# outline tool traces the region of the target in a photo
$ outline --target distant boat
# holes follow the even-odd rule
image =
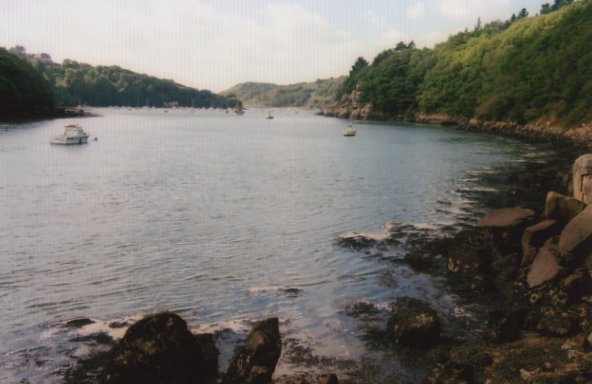
[[[359,90],[359,83],[357,83],[351,95],[351,100],[349,108],[350,112],[349,111],[349,116],[348,127],[342,131],[342,135],[347,137],[351,137],[356,136],[357,132],[353,125],[355,119],[355,115],[358,110]]]
[[[245,109],[243,108],[242,103],[239,102],[234,108],[233,111],[235,114],[240,115],[244,114]]]
[[[65,126],[65,130],[63,134],[52,139],[51,144],[61,144],[65,145],[82,144],[86,144],[90,135],[83,130],[82,127],[77,124],[71,124]]]
[[[268,114],[266,118],[267,119],[274,119],[274,116],[270,114],[272,113],[268,112]]]

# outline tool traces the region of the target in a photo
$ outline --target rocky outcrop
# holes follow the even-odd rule
[[[257,322],[252,325],[252,328],[243,345],[238,348],[228,369],[224,378],[224,384],[260,384],[271,383],[271,379],[281,352],[282,345],[279,330],[279,323],[277,318],[269,318],[269,319]]]
[[[547,196],[543,215],[523,215],[514,208],[494,212],[483,219],[473,229],[461,232],[452,240],[443,243],[442,251],[448,260],[449,271],[454,276],[462,276],[459,280],[472,290],[476,281],[490,281],[497,290],[500,281],[507,281],[503,305],[491,314],[486,339],[496,343],[476,346],[461,346],[457,349],[452,349],[448,357],[434,368],[428,380],[433,383],[460,382],[589,382],[592,378],[592,349],[585,340],[591,336],[592,328],[592,207],[577,199],[551,191]],[[473,353],[465,353],[474,347]],[[545,356],[556,356],[552,360]]]
[[[587,154],[578,158],[574,163],[573,168],[574,198],[581,201],[586,204],[592,204],[592,154]]]
[[[426,347],[436,344],[439,340],[441,329],[441,324],[437,313],[429,305],[422,301],[414,298],[406,297],[398,298],[393,307],[393,313],[387,325],[387,331],[391,336],[395,344],[399,344],[410,347]]]
[[[111,357],[104,374],[103,383],[108,384],[126,384],[131,383],[158,384],[162,383],[181,384],[209,383],[212,378],[211,373],[215,368],[207,367],[204,353],[189,330],[185,321],[176,314],[165,312],[146,317],[131,326],[113,350]]]

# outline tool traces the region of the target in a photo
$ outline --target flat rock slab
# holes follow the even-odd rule
[[[561,269],[560,264],[559,266],[557,251],[553,249],[550,245],[547,244],[539,250],[535,259],[527,276],[527,282],[530,288],[538,286],[552,279],[557,276]]]
[[[564,224],[570,221],[586,208],[586,204],[577,199],[554,192],[548,192],[546,199],[545,216],[549,219],[554,219]]]
[[[510,208],[504,208],[496,210],[487,215],[474,225],[478,228],[498,227],[500,228],[507,227],[512,227],[531,217],[535,214],[533,210],[520,207],[514,207]]]
[[[559,243],[559,248],[562,254],[565,255],[571,252],[586,240],[592,236],[592,205],[591,204],[566,225],[561,233]]]

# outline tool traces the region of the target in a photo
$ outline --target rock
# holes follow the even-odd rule
[[[527,276],[527,282],[530,288],[532,288],[542,284],[552,279],[557,276],[561,269],[559,262],[559,251],[548,241],[538,252]]]
[[[511,208],[502,208],[494,211],[486,216],[477,223],[474,226],[480,228],[493,227],[512,227],[520,223],[534,215],[534,211],[530,209],[519,207],[513,207]]]
[[[387,330],[391,335],[395,343],[407,346],[416,347],[424,347],[432,345],[438,342],[441,328],[440,320],[436,312],[426,303],[417,299],[406,297],[396,299],[392,316],[387,324]]]
[[[150,384],[164,383],[173,384],[186,384],[207,383],[209,378],[206,374],[205,360],[202,351],[189,330],[185,321],[176,314],[167,312],[148,316],[134,324],[128,329],[118,345],[113,350],[112,356],[104,373],[104,383],[113,384],[139,383]]]
[[[531,264],[535,257],[538,249],[544,244],[546,240],[555,235],[559,234],[560,228],[556,220],[546,220],[526,228],[524,231],[521,242],[522,250],[522,259],[521,266],[525,267]]]
[[[214,335],[209,333],[200,334],[194,335],[194,338],[201,350],[203,355],[204,361],[204,373],[206,376],[213,377],[217,376],[218,372],[218,360],[219,352],[216,346]]]
[[[567,224],[561,233],[559,243],[559,248],[562,254],[565,255],[575,250],[579,245],[583,243],[592,236],[592,205],[590,205],[581,212],[572,220]]]
[[[339,380],[335,374],[323,374],[318,377],[312,384],[339,384]]]
[[[549,192],[547,195],[544,216],[549,219],[556,220],[564,225],[570,221],[586,208],[586,204],[577,199],[554,192]]]
[[[340,246],[353,249],[358,250],[371,247],[376,244],[377,240],[383,240],[385,235],[381,234],[376,238],[373,234],[358,232],[346,232],[341,234],[337,242]]]
[[[89,325],[94,323],[96,322],[92,320],[87,318],[77,318],[79,319],[74,319],[66,322],[64,326],[71,328],[81,328],[84,326]]]
[[[265,320],[256,322],[252,325],[252,328],[243,345],[238,348],[235,354],[224,378],[224,384],[259,384],[270,383],[272,376],[281,353],[281,341],[278,318],[270,318]]]
[[[581,156],[574,162],[573,169],[574,198],[588,204],[592,204],[592,154],[588,154]]]
[[[544,334],[552,336],[558,336],[562,337],[571,334],[574,328],[574,321],[569,314],[565,313],[557,313],[551,316],[543,316],[540,320],[537,326],[537,329]]]
[[[274,379],[274,384],[308,384],[308,383],[304,377],[300,376],[283,376],[279,378],[275,380]]]

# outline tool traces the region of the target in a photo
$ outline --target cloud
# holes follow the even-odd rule
[[[437,0],[436,5],[436,9],[438,13],[445,17],[457,20],[475,20],[479,17],[485,17],[492,14],[499,13],[500,9],[505,9],[509,4],[509,0],[500,0],[496,1],[482,0]]]
[[[424,15],[425,11],[425,6],[424,4],[420,2],[411,7],[407,9],[406,13],[406,17],[410,19],[416,19]]]

